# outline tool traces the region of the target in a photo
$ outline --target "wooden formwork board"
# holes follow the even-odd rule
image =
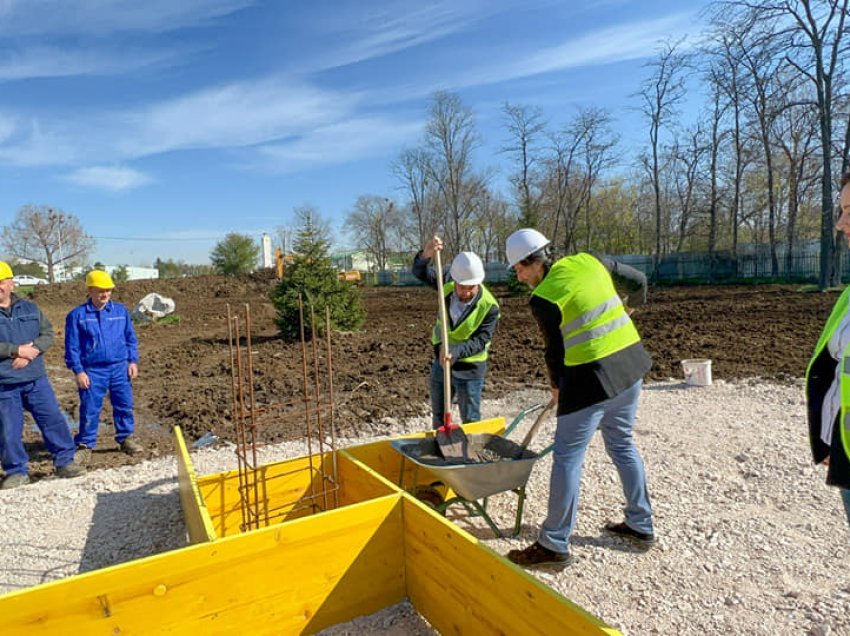
[[[406,597],[401,502],[396,494],[273,527],[186,548],[0,596],[3,634],[69,635],[162,634],[290,634],[311,633],[400,602]]]
[[[404,521],[405,571],[408,597],[419,613],[442,634],[470,634],[613,635],[619,633],[538,581],[517,566],[502,558],[474,537],[406,495],[403,507]]]
[[[191,543],[199,543],[213,540],[216,536],[210,515],[200,491],[196,474],[180,427],[174,427],[176,459],[177,457],[179,495],[189,538]]]

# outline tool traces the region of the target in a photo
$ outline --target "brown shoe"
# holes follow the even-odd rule
[[[120,450],[126,454],[131,455],[136,455],[140,454],[144,452],[144,448],[137,442],[134,436],[128,437],[120,443]]]
[[[56,468],[54,472],[55,476],[61,478],[72,478],[79,477],[86,474],[86,467],[76,463],[71,463],[66,465]]]
[[[644,533],[636,530],[630,527],[624,522],[617,523],[609,522],[603,528],[608,532],[632,540],[639,545],[646,547],[651,547],[656,541],[654,533]]]
[[[87,446],[83,444],[78,444],[75,451],[74,463],[85,466],[90,462],[91,457],[92,453],[92,449]]]
[[[574,557],[569,553],[562,553],[553,551],[543,546],[539,542],[535,542],[523,550],[512,550],[508,552],[507,558],[515,564],[525,567],[547,567],[557,569],[561,569],[569,565],[574,562]]]

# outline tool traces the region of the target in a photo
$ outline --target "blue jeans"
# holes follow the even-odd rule
[[[840,490],[845,510],[848,520],[848,524],[850,524],[850,490],[841,488]]]
[[[47,449],[54,458],[54,464],[57,468],[73,463],[75,449],[68,424],[61,410],[47,377],[42,377],[32,381],[0,386],[0,459],[3,469],[7,475],[18,474],[27,474],[29,458],[23,443],[24,409],[31,413],[42,435]]]
[[[618,471],[627,503],[625,510],[625,521],[628,526],[643,533],[653,533],[652,511],[647,488],[644,464],[634,444],[632,434],[642,384],[641,380],[616,396],[576,412],[558,417],[554,448],[547,517],[540,531],[538,541],[546,548],[561,553],[569,553],[569,540],[576,524],[581,474],[586,450],[597,428],[601,430],[606,449]]]
[[[90,380],[90,388],[78,390],[80,401],[80,422],[79,431],[74,440],[75,444],[83,444],[89,448],[94,448],[96,444],[99,419],[105,396],[108,390],[113,410],[113,417],[115,428],[115,439],[119,444],[134,433],[133,398],[132,387],[128,372],[128,363],[125,361],[103,366],[91,367],[84,369]]]
[[[452,377],[451,382],[451,393],[457,400],[460,412],[461,422],[466,423],[480,421],[480,406],[483,389],[484,378],[468,380]],[[444,413],[444,389],[443,368],[437,360],[433,362],[429,380],[432,411],[432,425],[435,429],[442,426]]]

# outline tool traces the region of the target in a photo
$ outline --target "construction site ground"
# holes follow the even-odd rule
[[[303,424],[296,417],[302,397],[302,352],[300,343],[286,343],[276,335],[275,312],[268,295],[276,282],[265,275],[238,278],[208,277],[126,282],[116,288],[114,299],[131,307],[144,295],[153,291],[176,300],[178,322],[137,326],[140,348],[140,375],[134,385],[138,436],[146,453],[131,458],[116,451],[109,407],[104,409],[99,442],[89,466],[94,469],[121,465],[172,452],[171,427],[180,425],[191,442],[210,432],[222,439],[233,441],[230,347],[228,343],[227,304],[240,313],[249,302],[252,321],[255,404],[266,409],[260,441],[271,443],[303,435]],[[688,358],[711,358],[714,377],[727,380],[761,377],[784,381],[802,377],[815,341],[837,294],[804,291],[798,286],[694,286],[650,289],[648,304],[632,314],[654,361],[648,380],[681,378],[680,360]],[[361,288],[367,316],[362,332],[332,334],[337,429],[343,434],[371,435],[400,420],[428,410],[428,372],[432,355],[430,332],[436,313],[436,292],[424,287]],[[521,388],[546,388],[541,339],[527,305],[527,295],[510,296],[505,288],[494,288],[503,312],[493,343],[484,397],[496,398]],[[85,298],[82,282],[36,288],[33,298],[53,322],[57,334],[56,345],[47,353],[48,372],[62,407],[75,422],[78,402],[73,376],[63,365],[64,316]],[[51,473],[50,459],[37,433],[29,426],[26,435],[35,479]]]

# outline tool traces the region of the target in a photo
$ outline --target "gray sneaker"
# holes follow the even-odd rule
[[[92,449],[87,446],[83,444],[78,444],[75,453],[74,459],[74,463],[85,466],[90,462],[92,453]]]
[[[16,473],[5,477],[0,485],[0,489],[10,489],[29,484],[31,481],[27,473]]]
[[[126,454],[131,455],[136,455],[140,454],[144,452],[144,448],[136,440],[134,436],[128,437],[120,443],[120,450]]]
[[[56,467],[54,474],[60,478],[75,478],[86,474],[86,467],[76,463],[71,463],[60,467]]]

